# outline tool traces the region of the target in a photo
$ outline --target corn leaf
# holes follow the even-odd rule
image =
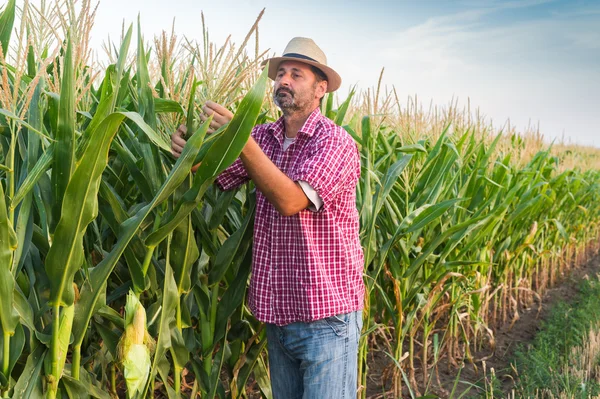
[[[58,222],[60,218],[63,200],[72,174],[75,166],[75,101],[73,67],[72,41],[69,37],[67,40],[67,47],[63,62],[62,71],[61,90],[58,114],[57,130],[54,135],[57,144],[54,151],[52,181],[53,191],[53,213],[51,230],[54,231],[54,223]]]
[[[208,187],[220,172],[233,163],[240,155],[244,146],[248,139],[258,117],[263,100],[267,82],[267,69],[265,69],[258,80],[242,101],[238,110],[222,135],[213,143],[197,171],[192,188],[186,192],[167,221],[162,226],[147,237],[146,245],[155,246],[174,230],[181,221],[195,209],[196,205]]]
[[[177,287],[173,272],[170,266],[170,262],[167,261],[165,273],[164,284],[162,294],[162,301],[159,325],[157,344],[150,374],[145,390],[142,392],[148,392],[153,383],[157,370],[158,362],[162,359],[166,352],[171,346],[171,339],[170,324],[174,317],[174,312],[178,302]]]
[[[44,398],[42,387],[42,377],[41,373],[45,358],[48,351],[44,345],[38,344],[36,348],[29,355],[24,368],[14,388],[13,398],[21,398],[40,399]]]
[[[87,226],[96,216],[98,207],[97,198],[102,173],[108,162],[108,150],[115,134],[125,115],[121,114],[113,114],[106,118],[94,133],[88,148],[82,157],[66,189],[61,216],[55,231],[54,242],[46,258],[45,268],[49,278],[51,287],[51,303],[69,307],[74,301],[74,294],[72,283],[75,272],[81,267],[84,259],[83,246],[83,236]]]
[[[17,244],[17,238],[8,216],[4,191],[0,183],[0,297],[4,299],[0,301],[0,323],[5,334],[13,334],[19,321],[19,317],[13,306],[13,300],[15,281],[11,271],[13,253]]]
[[[0,42],[2,47],[2,51],[5,57],[6,57],[9,44],[13,27],[15,15],[15,10],[16,0],[9,0],[6,6],[2,11],[0,15]]]
[[[198,151],[206,134],[209,123],[205,123],[187,142],[183,152],[160,189],[156,194],[154,200],[149,204],[140,209],[137,213],[122,224],[117,242],[109,254],[95,267],[90,272],[89,284],[83,285],[81,299],[76,306],[74,326],[74,338],[75,346],[80,345],[84,338],[87,326],[96,308],[96,304],[113,269],[131,240],[144,220],[156,206],[164,201],[178,188],[188,175]]]

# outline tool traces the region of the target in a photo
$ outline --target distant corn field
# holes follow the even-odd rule
[[[0,13],[0,206],[0,365],[0,384],[3,397],[22,398],[198,397],[217,398],[271,397],[264,328],[250,314],[244,298],[251,267],[254,197],[251,185],[232,192],[221,192],[212,184],[217,174],[238,157],[255,124],[277,119],[277,111],[268,98],[269,82],[259,66],[266,52],[247,53],[247,43],[254,39],[258,50],[258,18],[241,45],[211,43],[203,21],[201,42],[178,39],[174,32],[160,35],[149,45],[133,26],[126,28],[119,42],[105,44],[106,67],[95,62],[88,42],[96,5],[88,1],[41,1],[39,6],[9,0]],[[367,397],[369,351],[378,346],[390,356],[391,397],[400,398],[403,388],[418,394],[434,377],[439,364],[457,368],[478,349],[494,350],[494,327],[516,321],[523,306],[534,301],[568,269],[586,261],[597,248],[600,214],[600,151],[566,144],[549,146],[535,129],[520,136],[511,125],[501,133],[475,112],[455,106],[424,110],[416,99],[402,100],[396,90],[376,87],[337,101],[329,95],[321,111],[352,134],[361,149],[362,175],[357,195],[365,260],[366,295],[359,370],[359,397]],[[206,136],[207,124],[199,124],[199,107],[209,98],[234,110],[235,118],[218,133]],[[169,135],[181,122],[188,126],[188,143],[177,162],[170,154]],[[189,169],[200,160],[202,165],[195,175]]]

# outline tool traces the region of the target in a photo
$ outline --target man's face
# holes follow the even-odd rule
[[[312,111],[318,104],[321,97],[325,94],[327,86],[327,81],[317,82],[316,78],[309,65],[295,61],[285,61],[280,64],[275,81],[273,97],[275,104],[286,114],[301,111]]]

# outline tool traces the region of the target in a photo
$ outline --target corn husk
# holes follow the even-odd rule
[[[149,375],[151,364],[150,354],[151,338],[147,332],[146,327],[146,315],[145,310],[134,293],[130,291],[128,295],[125,310],[125,331],[119,344],[119,349],[118,353],[127,387],[127,398],[135,398],[139,393],[141,394],[147,381]]]

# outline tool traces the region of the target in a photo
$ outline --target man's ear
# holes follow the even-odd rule
[[[326,93],[327,92],[328,82],[325,80],[321,80],[323,81],[318,82],[316,91],[316,95],[319,99],[323,97]]]

